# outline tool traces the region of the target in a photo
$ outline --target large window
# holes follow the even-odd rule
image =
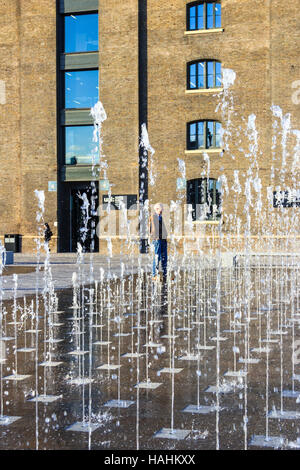
[[[99,164],[99,155],[95,148],[95,144],[93,141],[93,126],[65,126],[65,164],[68,165],[84,164],[87,165],[95,164]]]
[[[191,90],[196,89],[206,89],[220,87],[222,83],[221,63],[217,61],[211,60],[201,60],[199,61],[195,61],[188,63],[187,68],[187,88]]]
[[[210,2],[202,1],[200,2],[194,2],[187,5],[187,28],[189,31],[205,29],[221,28],[221,2]]]
[[[98,51],[98,13],[92,13],[90,14],[79,14],[66,15],[64,19],[65,25],[65,53],[76,53]]]
[[[201,120],[188,123],[187,128],[187,149],[190,150],[206,149],[213,148],[221,148],[221,123],[216,121],[211,121]]]
[[[198,179],[187,180],[187,204],[192,205],[192,220],[217,220],[221,215],[221,183],[217,180],[213,178],[198,178]]]
[[[85,71],[71,71],[65,72],[65,108],[91,108],[97,103],[99,94],[98,77],[98,70],[87,70]]]

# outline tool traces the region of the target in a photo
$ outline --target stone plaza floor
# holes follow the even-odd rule
[[[51,255],[51,280],[48,270],[37,272],[30,269],[35,266],[33,256],[16,255],[14,268],[18,275],[17,282],[12,274],[2,277],[3,295],[0,346],[1,353],[0,370],[0,449],[117,449],[121,450],[150,449],[224,449],[299,448],[300,392],[300,365],[294,353],[300,342],[300,315],[298,290],[294,287],[299,275],[298,268],[254,267],[245,272],[240,268],[203,267],[192,263],[184,270],[174,271],[173,280],[166,283],[152,282],[148,257],[143,258],[143,274],[136,263],[127,264],[120,275],[125,258],[117,257],[110,260],[110,274],[107,278],[107,257],[95,256],[93,260],[93,275],[97,282],[88,283],[90,266],[88,255],[82,265],[76,265],[76,255]],[[43,289],[43,281],[48,278],[48,290]],[[20,274],[21,267],[27,267],[29,272]],[[106,269],[104,277],[100,275],[100,268]],[[73,272],[79,274],[75,285]],[[58,288],[53,294],[51,286]]]

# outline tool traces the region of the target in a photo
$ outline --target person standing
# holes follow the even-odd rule
[[[49,240],[50,241],[53,234],[50,228],[48,223],[45,223],[44,226],[44,239],[45,243],[49,244]]]
[[[154,250],[155,255],[153,262],[153,280],[157,280],[159,272],[159,265],[161,262],[163,273],[164,280],[167,275],[167,233],[163,219],[162,214],[163,210],[163,206],[160,202],[154,205],[154,213],[151,217],[150,222],[150,235],[153,240]]]

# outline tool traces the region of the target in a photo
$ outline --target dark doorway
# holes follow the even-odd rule
[[[99,239],[96,233],[96,231],[99,219],[97,213],[99,201],[98,200],[98,187],[97,183],[91,182],[84,185],[79,184],[70,188],[70,252],[77,252],[77,244],[80,243],[84,252],[99,252]]]

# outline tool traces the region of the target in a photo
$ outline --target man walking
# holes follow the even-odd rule
[[[162,215],[163,207],[161,203],[157,203],[154,207],[154,213],[151,217],[150,222],[150,233],[153,240],[154,247],[155,253],[153,264],[153,280],[157,280],[159,272],[159,263],[161,262],[163,273],[164,280],[167,275],[167,233],[163,219]]]

